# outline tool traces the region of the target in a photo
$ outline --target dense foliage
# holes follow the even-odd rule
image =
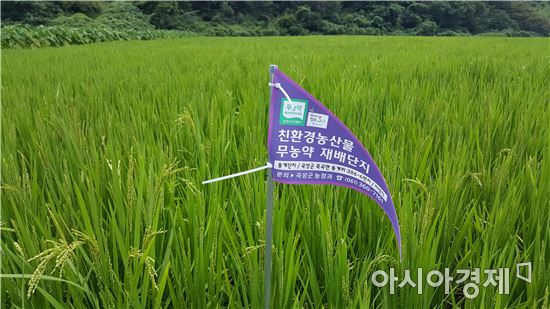
[[[67,46],[73,44],[83,44],[112,41],[141,40],[146,40],[186,36],[190,34],[177,31],[165,30],[125,30],[121,31],[105,27],[96,28],[92,27],[71,28],[60,26],[39,26],[35,27],[23,26],[15,26],[7,26],[2,29],[2,46],[8,48],[25,48],[52,47]]]
[[[156,29],[182,31],[182,35],[193,33],[211,36],[244,36],[334,34],[352,34],[375,35],[384,34],[407,35],[443,35],[448,36],[486,34],[496,36],[550,36],[550,4],[534,2],[324,2],[271,2],[267,1],[251,2],[242,1],[228,2],[155,2],[150,1],[130,2],[26,2],[2,2],[2,24],[27,25],[23,30],[11,29],[2,41],[4,47],[22,46],[20,36],[35,37],[38,41],[26,46],[52,46],[52,41],[73,42],[73,38],[47,39],[41,42],[41,32],[60,33],[73,32],[68,29],[105,29],[116,33],[129,32],[125,35],[106,36],[112,39],[129,37],[135,39],[167,36],[150,32]],[[40,25],[68,28],[63,30],[35,28]],[[103,41],[104,31],[100,30],[92,41]],[[145,30],[146,35],[134,35]],[[20,37],[14,37],[11,33],[17,33]]]

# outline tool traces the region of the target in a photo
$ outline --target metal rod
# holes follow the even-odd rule
[[[273,234],[272,230],[273,204],[273,190],[272,171],[270,168],[267,172],[267,184],[266,207],[266,232],[265,263],[265,308],[270,309],[271,287],[272,249],[272,242]]]
[[[252,173],[265,169],[268,169],[272,167],[272,164],[268,162],[266,165],[252,169],[246,171],[240,172],[233,174],[220,177],[208,180],[202,182],[202,184],[206,184],[215,182],[232,178]]]
[[[270,309],[271,291],[271,279],[272,257],[272,244],[273,234],[272,230],[273,204],[273,192],[274,190],[272,176],[272,169],[268,169],[267,174],[267,182],[266,205],[266,232],[265,255],[265,266],[264,289],[264,309]],[[273,79],[275,71],[277,67],[276,65],[270,65],[270,83],[273,83]],[[273,88],[271,88],[271,92],[273,92]]]

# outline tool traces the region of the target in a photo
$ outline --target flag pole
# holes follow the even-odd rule
[[[272,227],[273,205],[273,191],[272,170],[268,168],[267,173],[267,185],[266,208],[266,240],[265,263],[265,308],[270,309],[271,287],[272,246]]]
[[[270,309],[271,289],[271,281],[272,247],[272,240],[273,236],[272,229],[273,205],[273,192],[274,190],[272,176],[272,170],[270,167],[267,171],[267,182],[266,205],[266,232],[265,255],[265,266],[264,289],[264,305],[265,309]],[[277,67],[276,65],[270,65],[270,83],[273,83],[273,79],[275,71]],[[273,88],[270,89],[273,91]]]

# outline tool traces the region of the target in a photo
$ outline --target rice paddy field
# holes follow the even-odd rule
[[[2,50],[1,201],[1,308],[263,308],[266,174],[262,172],[204,186],[201,181],[263,165],[267,159],[266,140],[270,89],[268,67],[275,64],[333,111],[362,141],[382,171],[394,199],[403,237],[403,260],[399,255],[389,220],[375,202],[360,193],[341,187],[313,185],[294,186],[275,184],[272,296],[272,308],[548,308],[550,304],[550,46],[548,38],[312,37],[280,38],[193,38],[139,42],[122,42],[28,50]],[[478,296],[466,298],[465,282],[431,287],[424,281],[422,294],[413,286],[398,287],[407,269],[416,283],[418,267],[426,272],[448,268],[453,277],[458,270],[481,268]],[[499,293],[498,286],[484,286],[486,269],[510,268],[509,293]],[[398,278],[392,295],[389,285],[378,287],[372,283],[373,272],[393,268]],[[516,264],[532,262],[531,283],[516,277]]]

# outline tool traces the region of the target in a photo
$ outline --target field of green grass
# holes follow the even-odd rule
[[[400,257],[389,221],[374,201],[350,189],[315,185],[295,186],[276,184],[275,193],[272,298],[272,308],[306,307],[353,308],[446,308],[453,306],[472,308],[542,308],[550,306],[550,45],[548,39],[496,38],[338,37],[236,38],[195,38],[138,42],[120,42],[58,48],[2,51],[1,200],[1,307],[28,308],[112,308],[143,307],[208,308],[213,307],[258,308],[263,306],[265,215],[265,172],[205,186],[200,181],[263,165],[267,161],[268,65],[275,64],[333,111],[361,140],[381,169],[394,199],[403,237],[403,261]],[[422,296],[412,287],[396,288],[392,296],[388,286],[379,288],[370,282],[373,271],[395,269],[400,280],[408,268],[416,282],[416,269],[433,270],[482,269],[478,297],[465,299],[462,284],[451,283],[450,293],[425,285]],[[510,268],[509,294],[499,294],[496,286],[483,287],[485,269]],[[531,283],[516,278],[516,263],[532,262],[533,271]]]

